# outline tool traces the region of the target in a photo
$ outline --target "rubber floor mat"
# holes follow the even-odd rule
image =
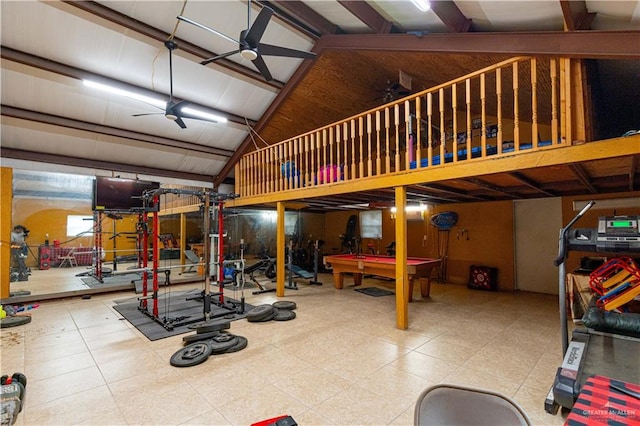
[[[355,291],[371,296],[376,297],[394,295],[395,293],[391,291],[374,287],[368,287],[366,288],[356,288]]]

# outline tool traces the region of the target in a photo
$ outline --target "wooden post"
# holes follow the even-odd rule
[[[283,202],[277,202],[276,205],[277,210],[276,239],[277,246],[276,265],[276,296],[283,297],[285,294],[284,288],[285,284],[285,247],[286,243],[285,226],[285,206]]]
[[[497,108],[497,127],[498,125],[497,134],[497,144],[498,154],[502,154],[503,150],[503,140],[502,117],[502,99],[501,68],[496,68],[496,86]]]
[[[465,86],[466,90],[465,92],[466,98],[466,119],[467,123],[466,136],[466,149],[467,153],[466,158],[467,160],[471,159],[472,131],[471,103],[471,82],[468,77],[465,82]]]
[[[558,65],[556,59],[551,58],[550,63],[551,91],[551,108],[552,112],[551,119],[551,134],[553,145],[555,145],[558,143],[558,92],[557,87],[558,83],[557,72],[557,67]]]
[[[514,62],[512,66],[513,72],[513,111],[514,115],[513,122],[514,130],[513,128],[514,136],[514,152],[520,152],[520,143],[519,120],[519,83],[519,79],[518,62]]]
[[[432,113],[433,112],[432,105],[433,99],[431,91],[427,95],[427,120],[428,128],[427,132],[428,136],[427,156],[428,162],[427,161],[428,166],[432,166],[433,150],[432,143],[433,133],[432,126],[433,128]],[[445,129],[441,129],[442,132]]]
[[[395,170],[396,172],[400,171],[400,155],[399,132],[399,105],[395,103],[394,108],[395,130],[396,147],[395,158]]]
[[[385,107],[385,138],[386,144],[385,167],[385,173],[391,173],[390,140],[390,114],[389,107]]]
[[[377,110],[376,113],[376,175],[381,175],[381,143],[380,138],[381,124],[380,120],[381,120],[380,110]]]
[[[481,120],[482,124],[481,133],[481,156],[484,157],[487,155],[486,150],[486,129],[487,125],[486,120],[486,96],[485,73],[482,73],[480,77],[480,85],[481,107]]]
[[[535,58],[530,59],[531,73],[531,97],[532,119],[532,123],[531,138],[534,150],[537,147],[539,138],[538,137],[538,127],[537,104],[537,63]]]
[[[359,115],[358,120],[358,124],[359,146],[359,174],[358,178],[364,178],[364,149],[363,144],[364,126],[363,117]]]
[[[415,100],[416,104],[416,126],[415,135],[416,135],[414,143],[415,145],[415,153],[416,169],[420,167],[421,163],[421,97],[417,97]]]
[[[409,292],[407,265],[407,239],[406,206],[406,187],[400,186],[395,188],[395,199],[396,213],[395,224],[396,246],[396,328],[403,330],[408,329],[408,308]]]

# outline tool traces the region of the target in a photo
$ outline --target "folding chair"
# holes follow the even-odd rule
[[[524,410],[512,400],[498,393],[486,390],[446,384],[439,384],[426,389],[417,399],[414,414],[414,426],[433,425],[460,426],[465,425],[473,426],[482,425],[498,426],[503,425],[513,426],[517,425],[530,426],[531,422]]]
[[[75,256],[75,248],[72,248],[66,255],[58,256],[58,260],[60,261],[59,268],[63,267],[66,263],[67,263],[69,267],[77,267],[78,265],[77,260]]]

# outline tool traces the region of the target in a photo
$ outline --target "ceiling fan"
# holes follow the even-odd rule
[[[260,41],[273,14],[273,10],[265,6],[261,10],[255,21],[250,26],[251,0],[248,3],[248,28],[240,33],[239,41],[204,25],[183,16],[177,16],[179,20],[186,22],[213,33],[237,44],[239,48],[235,50],[201,61],[202,66],[238,53],[244,58],[252,61],[255,66],[266,81],[274,80],[262,56],[275,56],[308,59],[314,58],[316,54],[312,52],[301,51],[293,49],[262,43]]]
[[[176,102],[173,97],[173,80],[172,57],[172,53],[178,46],[173,40],[169,39],[164,42],[165,47],[169,50],[169,70],[170,92],[169,100],[167,101],[164,113],[153,113],[133,114],[134,117],[163,114],[167,118],[177,123],[181,128],[185,129],[186,125],[183,120],[183,118],[195,119],[206,121],[215,122],[224,121],[225,119],[221,117],[219,119],[211,114],[210,117],[205,117],[210,114],[191,109],[187,106],[189,102],[183,100],[183,101]]]

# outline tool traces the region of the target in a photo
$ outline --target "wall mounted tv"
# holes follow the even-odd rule
[[[105,177],[96,177],[93,198],[93,210],[120,211],[142,211],[144,208],[144,202],[142,196],[144,191],[157,189],[161,186],[158,182],[154,182],[130,179],[113,178]],[[149,204],[147,211],[159,211],[159,205]]]

